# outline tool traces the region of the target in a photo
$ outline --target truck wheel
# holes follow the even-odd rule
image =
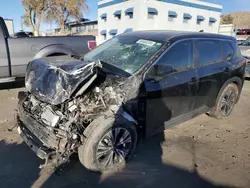
[[[127,120],[122,117],[115,118],[107,118],[107,120],[103,117],[93,121],[86,129],[85,131],[87,135],[86,139],[82,145],[78,149],[78,154],[80,162],[84,165],[87,169],[97,171],[102,171],[110,169],[124,166],[126,161],[131,157],[136,147],[137,143],[137,133],[135,125],[131,122]]]
[[[239,93],[239,90],[236,84],[232,83],[229,83],[219,95],[214,108],[209,114],[213,117],[218,118],[216,119],[221,119],[230,115],[237,101]]]

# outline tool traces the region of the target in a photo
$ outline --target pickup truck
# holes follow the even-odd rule
[[[19,78],[23,78],[25,76],[26,68],[27,64],[34,59],[45,57],[57,56],[62,55],[77,56],[81,57],[95,47],[95,36],[62,36],[38,37],[16,38],[12,38],[9,34],[6,26],[4,21],[2,17],[0,17],[0,83],[14,81]]]

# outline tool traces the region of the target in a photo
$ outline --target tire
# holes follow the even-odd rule
[[[216,101],[216,103],[213,109],[209,114],[210,116],[215,118],[220,119],[227,117],[231,114],[235,105],[236,104],[239,97],[239,89],[237,85],[233,83],[229,83],[223,90],[219,95]]]
[[[103,171],[124,166],[127,160],[130,159],[133,154],[137,144],[137,135],[136,126],[131,122],[127,120],[122,117],[114,118],[106,118],[102,117],[93,121],[85,130],[84,134],[86,138],[83,143],[78,149],[78,153],[79,159],[83,166],[90,170],[97,171]],[[110,133],[114,138],[115,130],[121,135],[129,134],[131,140],[131,144],[121,144],[120,143],[119,147],[113,146],[119,144],[107,144],[110,139]],[[104,154],[100,157],[100,153],[105,150],[100,149],[102,146],[112,148],[106,145],[113,145],[112,149],[108,149],[114,153],[112,156],[113,162],[109,163],[109,165],[104,165],[107,158],[108,154]],[[123,158],[120,156],[122,155],[126,156]],[[123,148],[124,152],[121,152]],[[120,155],[117,154],[120,152]]]

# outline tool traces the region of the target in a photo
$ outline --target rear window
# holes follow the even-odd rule
[[[224,54],[224,59],[231,60],[231,58],[232,58],[234,54],[234,50],[231,44],[229,43],[231,42],[226,41],[222,41],[223,50]]]
[[[222,60],[223,56],[222,52],[222,48],[220,42],[216,40],[199,40],[198,42],[197,40],[198,57],[200,65],[205,65],[218,62]]]

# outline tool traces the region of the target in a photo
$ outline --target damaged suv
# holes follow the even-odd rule
[[[62,163],[68,160],[71,154],[78,153],[80,162],[87,168],[93,170],[104,170],[122,165],[134,152],[138,141],[171,126],[185,121],[203,113],[207,113],[219,119],[228,116],[239,99],[243,84],[246,62],[244,58],[239,55],[236,39],[226,36],[212,34],[156,31],[139,31],[119,35],[106,42],[87,54],[84,58],[68,57],[52,57],[34,60],[28,64],[25,83],[27,92],[20,92],[17,118],[18,130],[24,140],[39,157],[46,160],[46,164],[50,161],[57,163]]]

